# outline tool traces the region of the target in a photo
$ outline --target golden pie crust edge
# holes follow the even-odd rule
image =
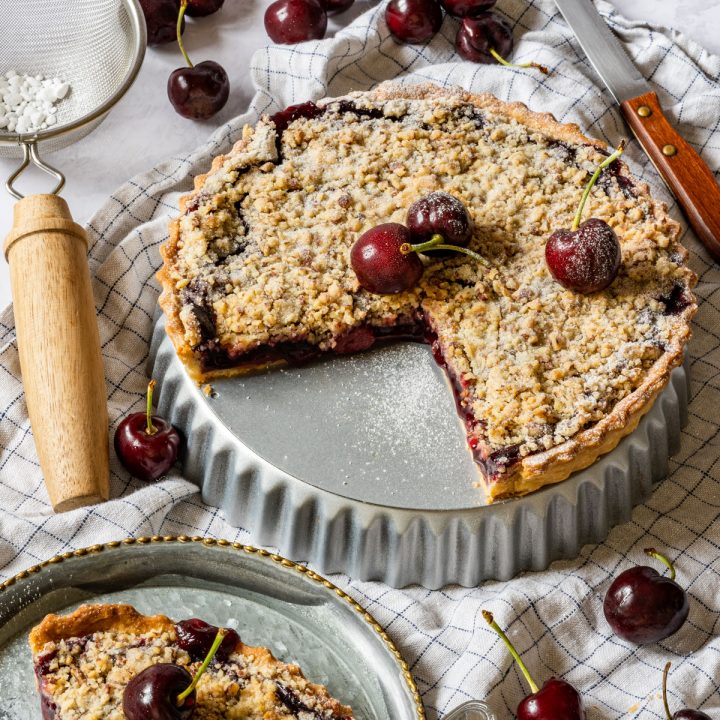
[[[674,337],[674,342],[655,363],[640,386],[615,406],[610,413],[590,428],[580,432],[560,445],[524,457],[506,473],[491,483],[479,482],[486,490],[489,501],[527,494],[547,485],[563,481],[573,473],[588,467],[600,456],[613,450],[624,437],[634,431],[641,419],[651,408],[655,399],[668,383],[672,370],[682,364],[685,346],[691,336],[690,322],[697,311],[695,296],[690,293],[691,301],[677,316],[678,333]],[[322,99],[321,104],[338,99],[364,97],[375,101],[435,99],[458,100],[505,115],[552,138],[572,143],[589,144],[603,150],[607,148],[607,143],[583,135],[578,125],[559,123],[552,114],[532,112],[523,102],[505,103],[489,93],[473,94],[458,88],[446,89],[430,83],[404,85],[388,81],[367,92],[354,92],[342,97]],[[179,316],[180,308],[172,281],[166,269],[176,255],[180,236],[179,217],[169,223],[169,238],[160,248],[163,264],[156,276],[162,287],[159,303],[166,316],[166,331],[191,378],[199,384],[216,378],[238,376],[258,369],[284,365],[283,360],[273,363],[203,372],[198,359],[184,340],[184,330]],[[678,241],[681,226],[669,217],[666,204],[651,198],[648,184],[635,181],[634,187],[639,196],[643,196],[655,207],[656,215],[665,225],[676,250],[686,263],[688,252]],[[209,172],[195,177],[194,192],[179,198],[180,213],[202,188],[207,178],[222,166],[228,156],[220,155],[215,158]],[[685,265],[688,292],[697,283],[696,275]],[[246,145],[246,140],[239,140],[228,155],[241,151]]]

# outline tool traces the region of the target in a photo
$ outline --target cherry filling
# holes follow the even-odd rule
[[[299,717],[301,712],[305,716],[309,716],[317,720],[323,720],[322,715],[307,706],[301,699],[295,691],[277,682],[276,687],[276,692],[278,699],[286,708]]]
[[[57,648],[48,652],[39,655],[35,663],[35,675],[40,678],[49,673],[50,664],[57,656],[58,653]]]
[[[665,315],[676,315],[680,313],[691,304],[691,298],[685,287],[676,283],[668,294],[660,297],[659,299],[665,306]]]

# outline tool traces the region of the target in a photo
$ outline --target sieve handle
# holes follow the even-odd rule
[[[109,499],[108,422],[105,381],[87,257],[87,237],[83,228],[73,221],[66,201],[54,195],[33,195],[15,204],[13,227],[5,242],[4,251],[9,264],[17,338],[26,400],[38,455],[52,505],[57,513]]]

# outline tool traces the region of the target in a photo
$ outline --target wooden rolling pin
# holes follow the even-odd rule
[[[15,205],[13,227],[5,242],[4,253],[9,264],[16,330],[25,395],[35,443],[51,502],[57,513],[109,499],[108,421],[106,388],[89,269],[86,256],[88,243],[84,229],[73,221],[66,202],[56,195],[34,195],[21,200]]]

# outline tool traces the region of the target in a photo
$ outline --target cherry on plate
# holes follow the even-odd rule
[[[267,7],[264,17],[264,23],[266,31],[273,42],[283,44],[293,44],[323,37],[327,27],[327,13],[318,0],[276,0]]]
[[[441,27],[443,19],[442,9],[436,0],[391,0],[386,8],[385,17],[390,32],[400,41],[408,43],[421,43],[429,41]]]
[[[658,642],[677,632],[683,625],[689,614],[689,605],[686,592],[675,580],[675,570],[673,565],[665,556],[650,548],[645,550],[646,554],[660,561],[670,569],[670,577],[661,576],[655,569],[648,566],[638,566],[622,572],[612,583],[606,594],[603,605],[604,614],[608,623],[615,634],[624,639],[637,644],[642,644]]]
[[[219,628],[197,618],[192,618],[176,623],[175,628],[178,646],[187,652],[193,660],[199,660],[206,656],[210,650],[217,635]],[[226,629],[226,633],[216,653],[217,660],[226,660],[240,642],[240,638],[237,632],[231,629]]]
[[[126,686],[123,695],[123,710],[126,720],[189,720],[196,706],[196,685],[213,659],[226,636],[226,630],[219,629],[216,633],[213,641],[201,665],[193,677],[185,668],[169,663],[159,663],[151,665],[132,678]]]
[[[188,720],[193,713],[196,700],[194,691],[186,698],[182,705],[177,704],[177,697],[190,686],[193,678],[187,670],[179,666],[167,663],[157,663],[146,668],[130,680],[123,693],[123,712],[127,720]]]

